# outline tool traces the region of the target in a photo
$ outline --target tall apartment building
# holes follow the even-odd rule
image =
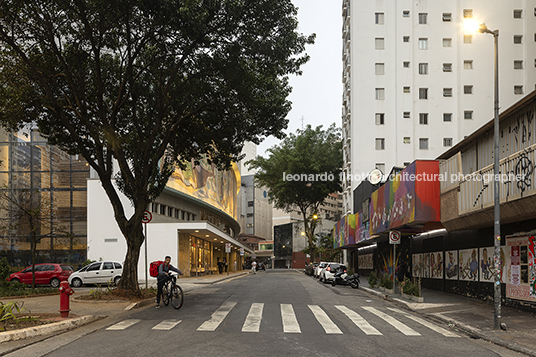
[[[448,1],[426,0],[343,0],[343,99],[342,120],[344,147],[343,211],[352,214],[353,191],[372,169],[377,168],[388,174],[393,166],[404,166],[416,159],[433,159],[463,139],[493,117],[494,99],[494,52],[493,37],[488,34],[466,34],[462,28],[463,20],[472,19],[480,23],[486,23],[490,30],[499,30],[499,66],[500,106],[502,111],[535,89],[536,79],[536,0],[496,0],[482,1],[466,0]]]

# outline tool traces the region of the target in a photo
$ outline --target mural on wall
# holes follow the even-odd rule
[[[422,277],[425,278],[430,278],[430,253],[423,253],[424,261],[424,263],[422,269]]]
[[[506,295],[508,298],[528,301],[532,302],[536,302],[536,259],[536,237],[532,234],[523,234],[525,235],[509,236],[506,237],[506,246],[504,250],[505,256],[505,263],[502,278],[506,283]]]
[[[373,255],[372,253],[370,254],[359,255],[358,262],[358,268],[361,269],[373,269]]]
[[[482,282],[494,282],[493,271],[493,264],[492,260],[494,253],[494,247],[488,247],[486,248],[480,248],[480,261],[479,259],[480,271],[479,280]]]
[[[443,278],[443,252],[434,252],[430,253],[430,264],[431,276],[432,278],[441,279]]]
[[[446,253],[445,270],[445,275],[446,279],[453,280],[457,280],[458,278],[458,252],[457,250],[453,250],[451,251],[447,251]]]
[[[226,171],[220,170],[213,164],[208,164],[208,159],[206,157],[198,161],[198,166],[192,160],[186,164],[186,168],[183,170],[177,168],[168,181],[167,186],[168,187],[198,199],[228,214],[236,220],[237,218],[237,195],[240,188],[240,174],[235,163],[232,163],[232,168]]]
[[[459,250],[459,279],[467,281],[477,281],[479,273],[478,260],[478,248],[471,248],[473,249]]]
[[[423,277],[423,268],[424,266],[423,255],[422,253],[420,254],[413,254],[412,257],[412,276],[415,277]]]

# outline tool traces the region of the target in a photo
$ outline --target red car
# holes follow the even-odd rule
[[[44,263],[40,264],[35,264],[35,285],[49,285],[54,288],[59,287],[61,281],[67,281],[69,277],[74,271],[73,267],[65,264]],[[31,266],[19,272],[11,274],[7,279],[7,281],[14,281],[26,284],[32,284],[32,266]]]

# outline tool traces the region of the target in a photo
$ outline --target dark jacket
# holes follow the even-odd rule
[[[158,275],[157,277],[158,281],[162,280],[167,277],[167,273],[170,271],[176,272],[182,275],[182,272],[178,269],[174,267],[170,264],[169,265],[163,264],[161,264],[158,268]]]

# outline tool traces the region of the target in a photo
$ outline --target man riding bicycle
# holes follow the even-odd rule
[[[182,276],[182,272],[178,269],[174,267],[170,264],[171,260],[171,256],[166,256],[163,264],[158,267],[157,286],[157,295],[156,308],[160,308],[160,301],[162,293],[163,287],[167,281],[171,279],[170,271],[176,272]]]

